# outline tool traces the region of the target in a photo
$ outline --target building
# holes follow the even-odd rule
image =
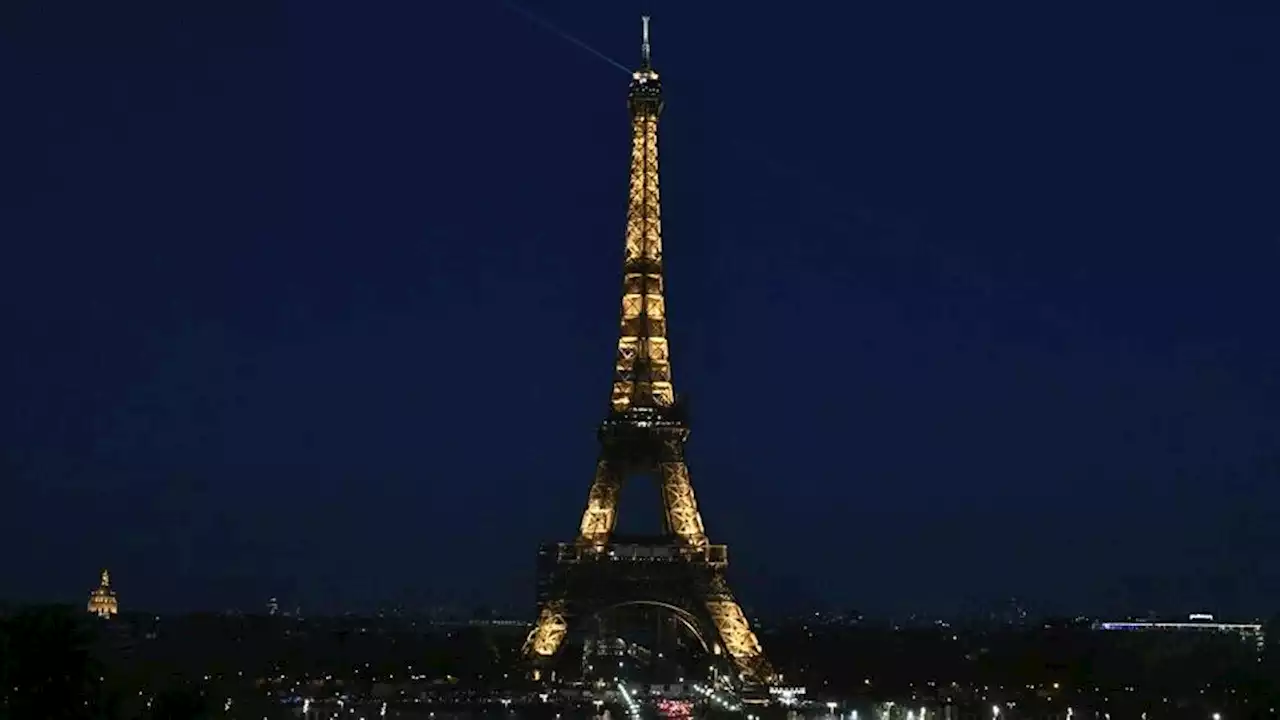
[[[100,586],[91,593],[87,606],[88,612],[103,618],[108,618],[118,614],[118,602],[115,592],[111,589],[108,569],[104,569],[101,574]]]
[[[1198,633],[1207,636],[1215,635],[1219,636],[1234,637],[1254,647],[1260,655],[1263,651],[1265,640],[1264,626],[1260,623],[1229,623],[1216,621],[1213,615],[1204,613],[1190,614],[1185,621],[1167,621],[1145,620],[1114,622],[1100,622],[1095,624],[1095,629],[1106,631],[1155,632],[1187,634]]]

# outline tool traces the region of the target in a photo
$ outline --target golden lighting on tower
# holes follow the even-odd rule
[[[724,577],[728,549],[710,543],[695,498],[684,453],[688,430],[674,395],[667,331],[657,143],[659,117],[663,107],[660,79],[651,64],[648,17],[644,17],[641,67],[633,73],[628,98],[631,120],[631,147],[619,333],[610,401],[611,412],[601,429],[602,446],[576,542],[559,544],[553,572],[573,573],[578,566],[595,566],[592,582],[628,582],[629,545],[611,542],[617,521],[620,489],[628,474],[637,472],[655,475],[661,486],[667,544],[643,547],[637,557],[670,559],[678,569],[682,590],[649,586],[635,602],[658,602],[678,606],[705,627],[715,626],[717,655],[723,646],[740,679],[768,685],[777,678]],[[586,589],[551,589],[540,601],[539,617],[524,644],[523,655],[543,667],[561,648],[571,625],[603,598]]]
[[[661,220],[658,169],[657,133],[661,102],[657,87],[657,74],[647,67],[646,52],[646,68],[634,74],[632,100],[632,134],[629,191],[625,241],[623,289],[619,337],[612,397],[612,409],[620,412],[632,407],[666,408],[675,404],[668,347],[662,264]]]

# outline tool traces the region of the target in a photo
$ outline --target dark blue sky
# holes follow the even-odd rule
[[[1041,609],[1274,611],[1279,593],[1280,399],[1276,279],[1280,261],[1279,21],[1272,3],[1083,4],[654,2],[654,58],[668,94],[662,134],[664,221],[676,384],[692,404],[691,471],[712,540],[729,543],[741,599],[765,610],[825,604],[877,612],[950,609],[1016,594]],[[455,599],[531,608],[535,544],[574,535],[596,457],[594,429],[607,407],[619,289],[627,157],[626,74],[496,0],[435,2],[66,4],[18,3],[0,36],[5,95],[0,172],[0,543],[9,550],[0,596],[81,602],[101,566],[111,567],[126,607],[259,607],[269,594],[317,611]],[[629,66],[638,56],[639,3],[525,0],[532,12]],[[656,489],[638,485],[623,493],[622,528],[656,517]]]

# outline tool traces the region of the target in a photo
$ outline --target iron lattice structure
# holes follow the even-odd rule
[[[628,97],[632,136],[620,327],[609,413],[598,431],[601,448],[576,542],[543,546],[539,563],[539,616],[522,649],[538,678],[555,657],[572,625],[605,609],[628,604],[653,604],[668,607],[712,654],[727,654],[743,684],[768,685],[775,674],[726,581],[727,548],[710,544],[697,505],[684,452],[689,429],[673,390],[664,295],[657,139],[658,122],[663,106],[660,80],[650,62],[647,16],[644,20],[641,67],[633,75]],[[620,488],[628,476],[645,473],[659,480],[664,508],[663,535],[630,541],[614,536]]]

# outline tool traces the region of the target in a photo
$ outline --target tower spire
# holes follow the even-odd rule
[[[650,16],[646,15],[642,15],[642,44],[641,48],[642,62],[642,68],[648,70],[651,66],[651,51],[649,35],[649,28]]]

